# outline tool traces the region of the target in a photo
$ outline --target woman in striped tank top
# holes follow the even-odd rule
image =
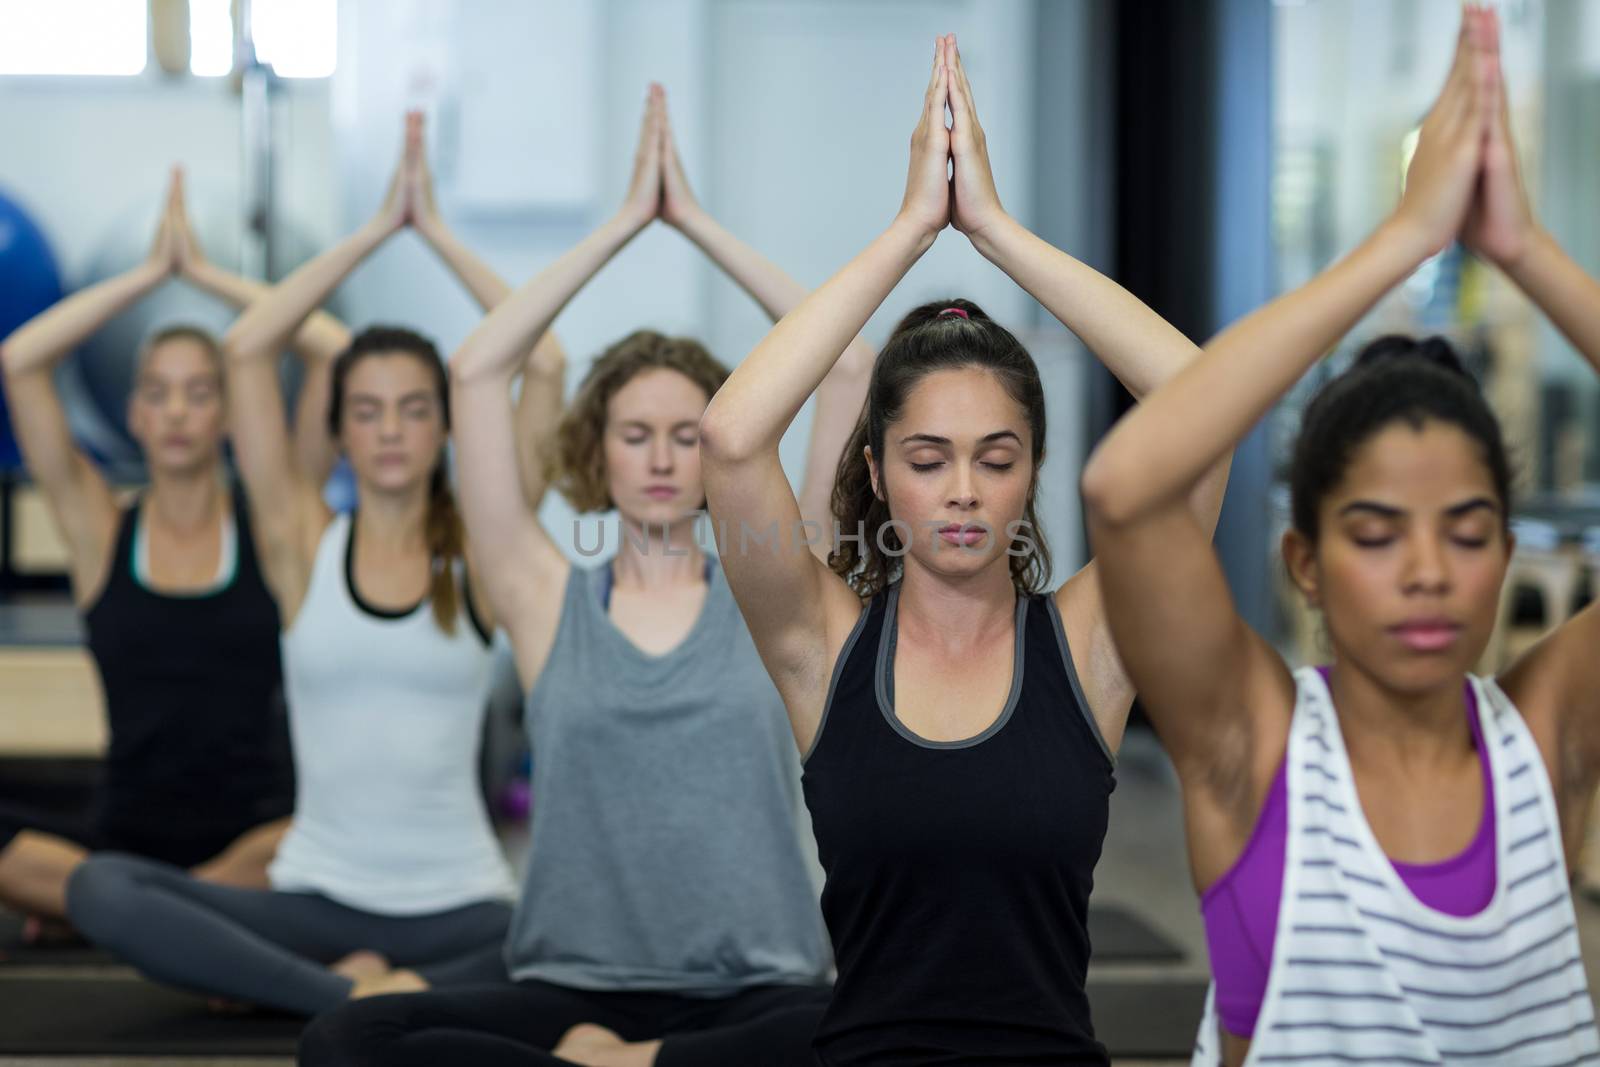
[[[1290,577],[1325,618],[1333,665],[1295,672],[1235,613],[1220,566],[1184,503],[1195,484],[1379,298],[1457,237],[1516,281],[1591,362],[1600,365],[1600,289],[1536,226],[1528,212],[1510,145],[1493,15],[1468,7],[1451,75],[1423,126],[1399,207],[1358,249],[1307,285],[1258,311],[1211,341],[1202,358],[1123,421],[1091,458],[1082,483],[1117,647],[1176,765],[1183,787],[1192,871],[1202,895],[1215,980],[1194,1063],[1570,1064],[1600,1061],[1599,1045],[1566,876],[1599,767],[1600,607],[1583,611],[1495,680],[1470,675],[1492,632],[1510,554],[1508,462],[1498,422],[1445,340],[1386,337],[1371,344],[1307,406],[1291,469],[1292,527],[1282,542]]]

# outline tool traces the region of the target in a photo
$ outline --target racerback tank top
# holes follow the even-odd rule
[[[1086,924],[1088,901],[1107,824],[1114,766],[1081,690],[1052,595],[1017,598],[1012,686],[1005,706],[992,726],[970,739],[939,743],[916,736],[895,716],[893,685],[898,585],[871,600],[837,660],[821,725],[804,766],[803,783],[826,880],[821,901],[839,969],[834,994],[814,1043],[825,1065],[1106,1064],[1106,1050],[1094,1039],[1085,987],[1090,948]]]
[[[96,822],[101,844],[188,867],[213,857],[243,832],[291,812],[294,782],[280,689],[279,614],[259,570],[242,492],[231,493],[238,556],[231,580],[219,588],[191,595],[155,592],[135,579],[133,545],[140,503],[122,511],[105,588],[84,614],[88,648],[100,675],[108,713],[110,741]]]
[[[342,514],[332,521],[321,539],[304,601],[282,644],[299,787],[294,822],[268,872],[275,889],[314,892],[367,912],[388,915],[426,914],[513,895],[510,872],[491,826],[479,786],[478,756],[491,676],[491,647],[471,616],[469,596],[451,634],[438,627],[427,598],[408,611],[388,612],[364,603],[353,586],[354,517]]]

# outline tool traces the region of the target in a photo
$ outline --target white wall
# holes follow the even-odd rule
[[[917,116],[935,34],[957,31],[973,79],[1003,201],[1025,223],[1033,213],[1034,0],[604,0],[576,6],[552,0],[475,0],[470,6],[413,0],[340,0],[340,68],[331,84],[294,83],[282,107],[285,152],[278,162],[279,211],[319,246],[354,227],[376,207],[395,159],[404,107],[428,109],[441,201],[462,236],[516,284],[546,265],[615,208],[625,187],[647,81],[665,83],[689,176],[703,202],[733,230],[810,285],[825,280],[888,223],[901,200],[910,132]],[[203,233],[226,261],[238,240],[238,103],[220,82],[147,80],[0,79],[0,143],[31,148],[0,157],[0,181],[30,203],[65,259],[70,286],[110,243],[132,264],[153,219],[167,162],[183,160],[201,197]],[[737,363],[768,327],[760,311],[674,232],[658,225],[637,238],[571,305],[557,326],[572,355],[569,390],[601,347],[639,325],[701,336],[725,362]],[[416,239],[404,233],[373,257],[338,294],[338,309],[355,325],[388,320],[415,325],[452,349],[476,321],[477,309]],[[964,294],[1028,338],[1040,312],[1030,299],[949,230],[868,325],[868,340],[880,343],[903,311],[934,295]],[[1079,555],[1076,474],[1082,408],[1078,349],[1054,336],[1038,352],[1052,403],[1051,468],[1064,485],[1047,493],[1046,526],[1064,565]],[[455,179],[462,160],[488,158],[483,141],[498,130],[509,143],[506,174],[471,191]],[[540,137],[547,138],[548,167],[593,174],[587,199],[539,166]],[[809,410],[785,443],[785,461],[798,478]],[[1091,45],[1085,38],[1059,42],[1059,62],[1084,63]],[[572,528],[564,502],[552,498],[545,517],[557,531]],[[1084,109],[1104,102],[1060,101],[1057,106]],[[1071,195],[1085,198],[1092,183],[1074,182]]]
[[[132,78],[0,77],[0,142],[9,147],[0,158],[0,186],[25,204],[54,245],[69,288],[83,283],[93,260],[143,252],[153,234],[170,165],[178,163],[186,167],[195,222],[216,247],[207,250],[220,261],[235,261],[242,229],[240,195],[239,100],[223,79],[169,79],[154,75]],[[286,149],[279,165],[280,197],[289,224],[317,242],[328,240],[337,228],[331,185],[333,161],[326,82],[289,82],[280,98],[277,119]]]

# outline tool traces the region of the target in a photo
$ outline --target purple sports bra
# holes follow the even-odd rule
[[[1225,1030],[1238,1037],[1252,1037],[1266,991],[1280,907],[1287,839],[1286,761],[1279,767],[1249,841],[1236,864],[1202,896],[1201,905],[1215,986],[1215,1007]],[[1412,864],[1390,861],[1405,884],[1424,905],[1455,917],[1476,914],[1491,902],[1495,887],[1495,827],[1492,779],[1474,690],[1469,682],[1466,689],[1467,713],[1483,773],[1485,805],[1478,832],[1466,849],[1455,857],[1433,864]],[[1326,681],[1329,668],[1318,668]]]

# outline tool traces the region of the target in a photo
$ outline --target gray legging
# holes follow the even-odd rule
[[[500,954],[511,916],[508,903],[488,900],[443,912],[416,916],[382,916],[342,905],[318,894],[220,886],[196,880],[178,867],[123,854],[103,853],[91,856],[72,874],[67,891],[68,914],[78,930],[152,979],[193,991],[312,1016],[347,1000],[352,981],[328,970],[325,965],[361,948],[381,953],[397,966],[414,968],[435,986],[508,981]]]

